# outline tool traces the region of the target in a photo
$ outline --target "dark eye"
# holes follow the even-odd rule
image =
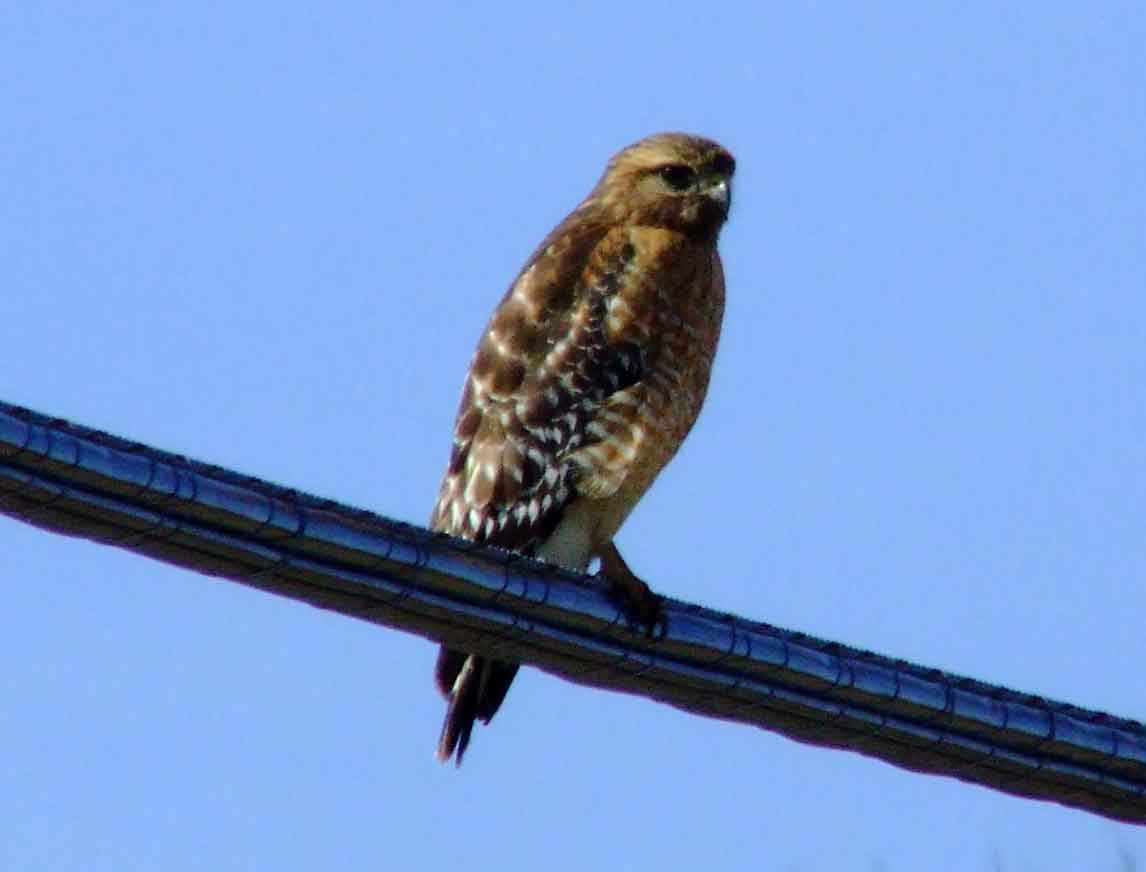
[[[661,167],[658,171],[660,176],[671,189],[678,191],[682,191],[690,187],[695,180],[695,172],[689,166],[678,164]]]

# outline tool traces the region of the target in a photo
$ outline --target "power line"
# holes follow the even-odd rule
[[[520,660],[577,683],[645,696],[705,716],[750,723],[803,742],[852,750],[919,772],[947,775],[1024,797],[1046,799],[1123,821],[1146,824],[1146,725],[1013,691],[681,602],[667,601],[664,637],[650,638],[631,630],[600,583],[516,555],[458,540],[0,402],[0,512],[45,529],[93,540],[348,615],[505,659]]]

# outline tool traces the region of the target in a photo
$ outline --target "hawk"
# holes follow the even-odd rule
[[[594,556],[629,615],[651,624],[660,610],[660,599],[629,570],[612,541],[623,521],[682,443],[697,418],[707,390],[724,308],[724,279],[716,240],[730,208],[734,158],[711,139],[665,132],[642,140],[615,154],[588,197],[540,243],[502,299],[479,341],[465,382],[455,426],[451,456],[431,518],[434,530],[523,553],[584,573]],[[518,663],[502,662],[442,646],[436,665],[436,682],[449,703],[437,750],[438,759],[462,761],[476,718],[488,723],[499,708],[518,669]]]

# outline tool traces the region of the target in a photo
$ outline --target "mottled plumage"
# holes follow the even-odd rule
[[[594,190],[538,247],[501,301],[479,342],[462,394],[450,460],[431,519],[433,529],[529,554],[583,572],[595,555],[628,598],[651,596],[620,559],[611,541],[627,515],[680,446],[697,417],[706,392],[723,313],[724,283],[716,242],[729,205],[733,158],[715,142],[682,134],[662,134],[641,141],[614,156]],[[463,758],[475,717],[488,722],[501,704],[518,666],[441,648],[436,681],[450,702],[438,749],[440,759]]]

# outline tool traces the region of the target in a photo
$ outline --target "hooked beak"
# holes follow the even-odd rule
[[[729,211],[731,203],[731,190],[729,180],[725,178],[720,178],[703,192],[705,195],[711,198],[720,205],[726,215]]]

